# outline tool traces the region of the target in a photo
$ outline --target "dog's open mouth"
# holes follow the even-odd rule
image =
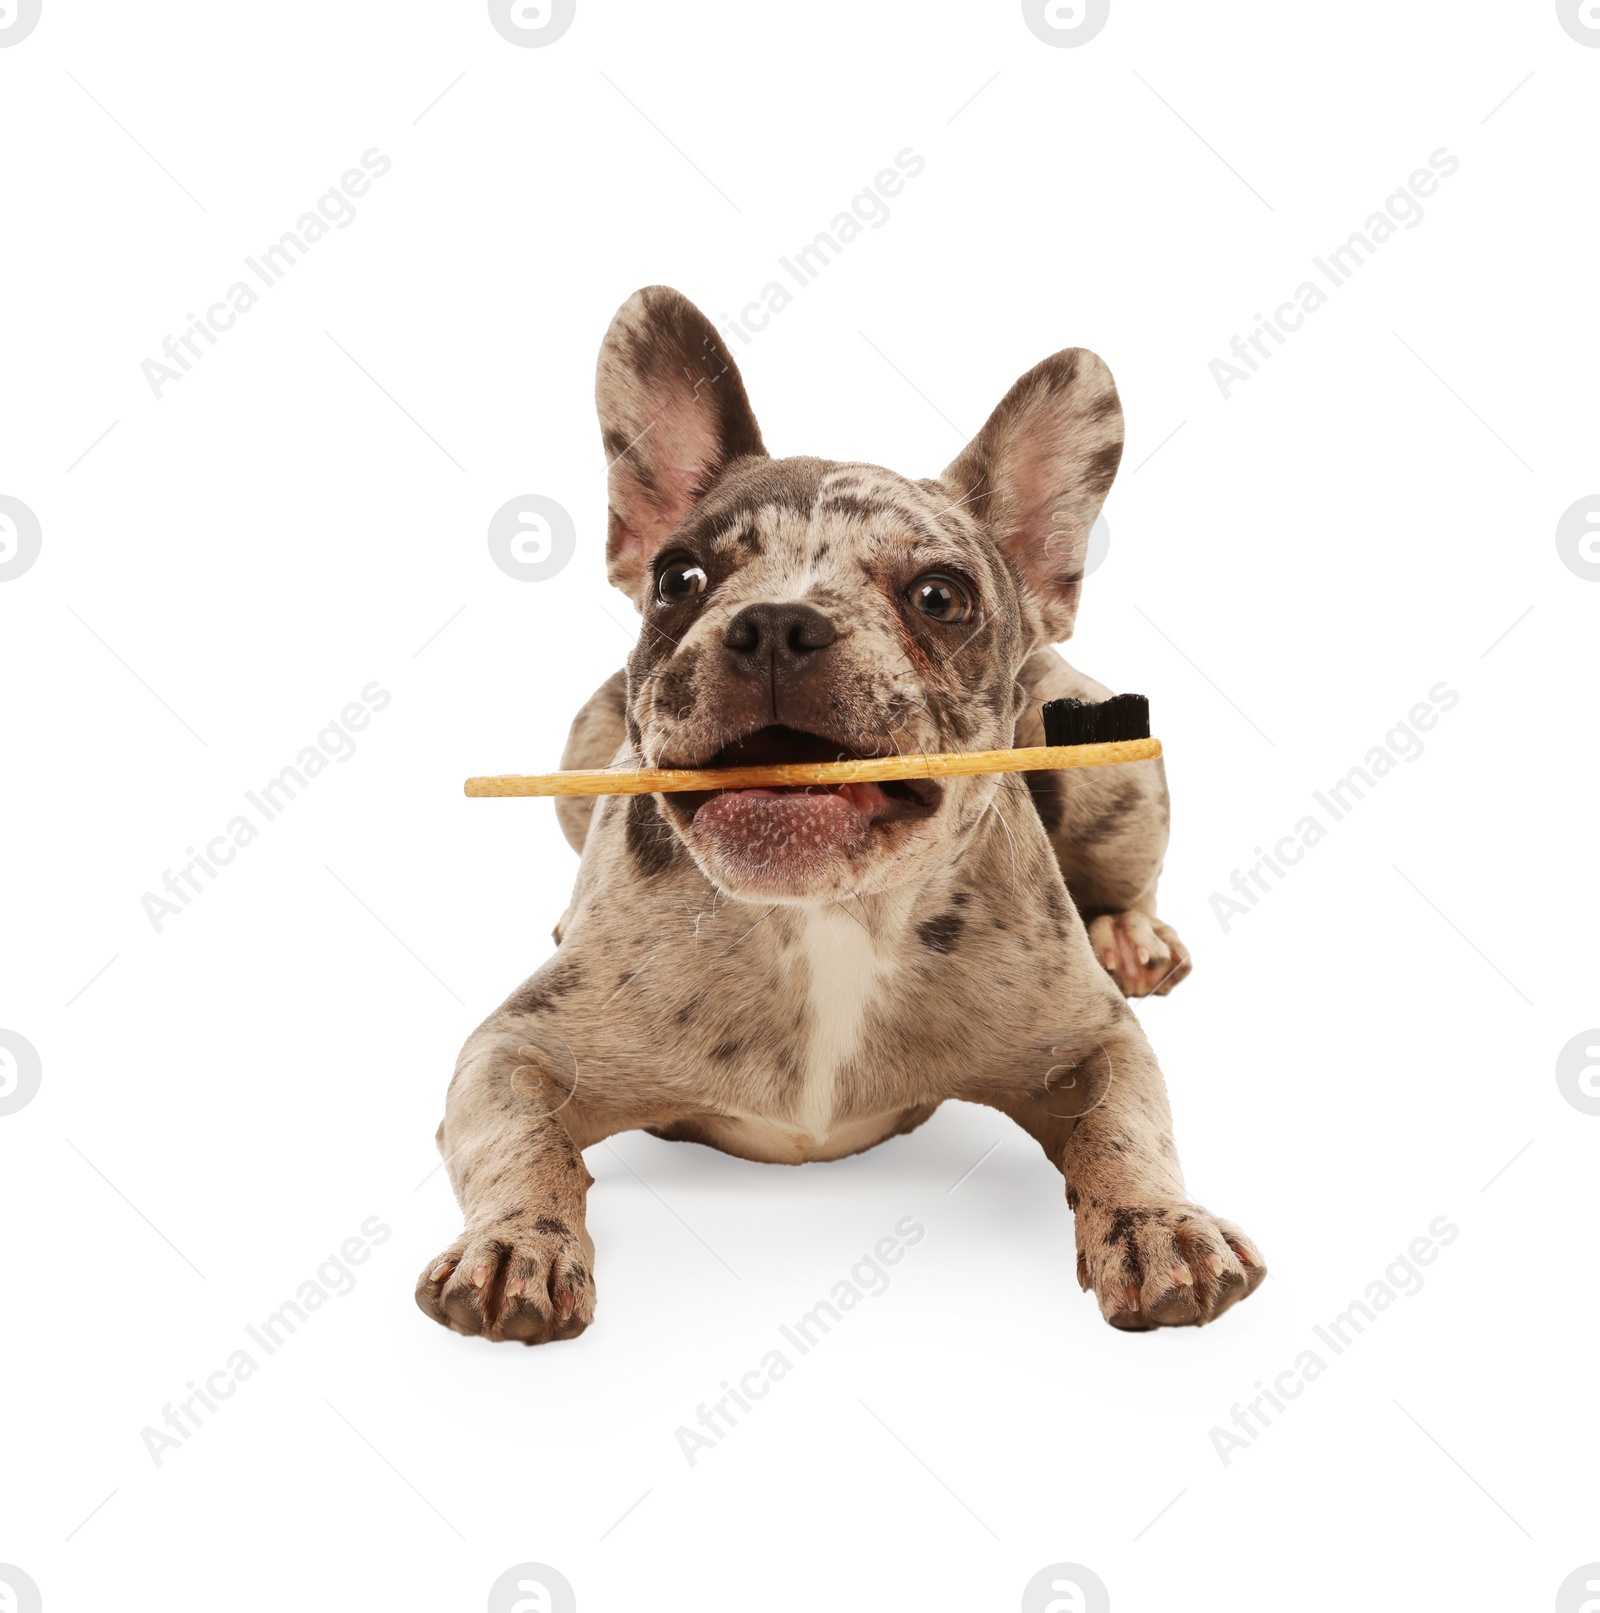
[[[901,781],[768,787],[673,793],[664,798],[681,822],[730,827],[745,821],[792,824],[795,830],[826,838],[847,838],[878,825],[930,818],[942,801],[942,787],[931,779]],[[861,753],[823,736],[781,726],[765,726],[727,745],[712,756],[693,765],[710,769],[860,759]],[[663,766],[686,765],[664,760]]]

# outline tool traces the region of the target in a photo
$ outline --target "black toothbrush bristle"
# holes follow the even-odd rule
[[[1045,702],[1042,707],[1045,741],[1047,746],[1068,746],[1149,738],[1151,733],[1148,697],[1124,693],[1096,703],[1067,698]]]

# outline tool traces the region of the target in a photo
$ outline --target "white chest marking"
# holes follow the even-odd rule
[[[837,1075],[859,1049],[866,1016],[891,968],[887,956],[877,949],[863,922],[837,906],[807,912],[801,940],[802,956],[809,975],[810,1037],[804,1052],[805,1084],[797,1115],[799,1126],[819,1141],[827,1136],[834,1116]]]

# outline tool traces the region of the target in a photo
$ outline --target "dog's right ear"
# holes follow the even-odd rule
[[[602,344],[597,368],[596,397],[609,473],[609,522],[607,561],[609,580],[641,606],[653,561],[667,539],[725,467],[737,457],[767,455],[739,373],[716,328],[690,301],[671,288],[655,285],[636,292],[616,313]]]

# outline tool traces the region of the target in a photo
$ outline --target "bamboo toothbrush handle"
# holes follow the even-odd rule
[[[1163,753],[1159,739],[1147,738],[1106,743],[928,755],[904,755],[843,761],[709,769],[574,770],[545,775],[506,775],[469,778],[464,786],[467,797],[619,796],[784,786],[831,785],[1097,766],[1158,758]]]

